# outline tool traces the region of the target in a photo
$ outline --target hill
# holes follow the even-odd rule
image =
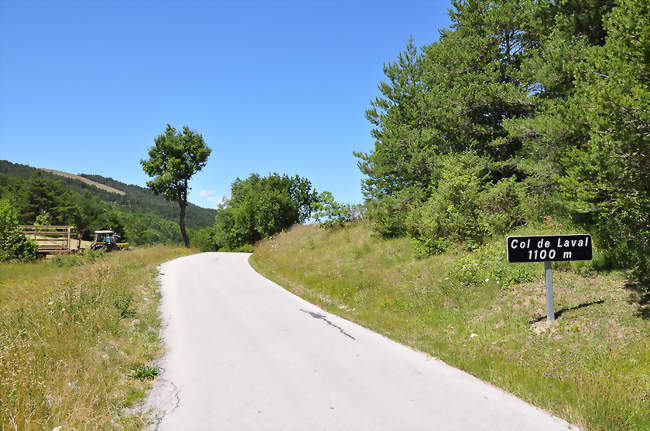
[[[35,172],[39,171],[46,176],[55,176],[63,181],[69,189],[80,194],[88,191],[101,200],[114,205],[127,212],[156,216],[170,221],[177,222],[178,216],[178,207],[175,203],[166,201],[163,197],[155,195],[151,190],[134,185],[129,185],[111,178],[96,175],[84,174],[76,175],[49,169],[37,168],[26,165],[13,163],[5,160],[0,160],[0,173],[10,177],[16,177],[24,179],[30,178]],[[213,225],[217,210],[204,208],[190,203],[187,208],[186,221],[188,228],[195,229],[201,229]]]
[[[93,181],[83,176],[77,175],[55,170],[40,168],[40,170],[46,172],[63,177],[77,180],[89,185],[96,187],[107,192],[122,195],[126,195],[126,192],[114,188],[98,182]]]

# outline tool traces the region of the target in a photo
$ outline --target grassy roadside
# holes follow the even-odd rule
[[[61,426],[61,430],[141,429],[144,423],[142,417],[122,415],[122,410],[142,398],[149,383],[146,377],[153,371],[146,366],[159,351],[157,303],[159,299],[155,278],[157,264],[191,253],[185,249],[160,246],[104,255],[72,256],[53,261],[25,264],[0,264],[0,415],[0,430],[49,429]]]
[[[542,265],[513,267],[468,256],[462,249],[423,259],[417,259],[408,239],[385,240],[376,239],[362,223],[331,232],[312,226],[300,226],[258,245],[250,261],[258,271],[295,293],[333,312],[443,360],[588,430],[650,430],[650,320],[645,319],[626,288],[623,274],[596,272],[591,264],[579,263],[557,265],[554,274],[556,312],[560,315],[554,324],[546,325]],[[502,249],[501,241],[487,251]]]

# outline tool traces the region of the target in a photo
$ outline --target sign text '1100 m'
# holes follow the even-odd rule
[[[592,260],[592,239],[590,234],[576,234],[574,235],[530,236],[507,237],[507,250],[509,262],[541,262],[564,261]]]

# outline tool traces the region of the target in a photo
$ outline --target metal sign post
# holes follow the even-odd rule
[[[550,323],[555,320],[554,307],[553,288],[552,277],[551,262],[549,261],[544,262],[545,268],[545,274],[546,296],[546,302],[547,319]]]
[[[577,234],[575,235],[525,236],[507,238],[507,244],[508,262],[513,263],[536,262],[544,262],[545,271],[546,301],[547,320],[551,322],[555,320],[552,276],[551,266],[553,261],[569,261],[592,260],[592,239],[590,234]]]

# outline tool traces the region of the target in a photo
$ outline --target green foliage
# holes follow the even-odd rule
[[[373,202],[369,202],[368,216],[373,220],[372,230],[384,238],[392,238],[401,236],[406,232],[407,228],[405,220],[405,214],[413,207],[420,206],[423,199],[424,193],[416,187],[402,190],[392,195],[388,194]]]
[[[123,294],[116,295],[113,299],[113,304],[117,310],[119,314],[120,318],[133,318],[136,313],[132,307],[133,298],[130,293],[121,293]]]
[[[82,253],[73,255],[60,255],[56,256],[50,261],[52,266],[61,267],[74,267],[92,263],[101,258],[105,256],[106,253],[104,249],[100,249],[98,250],[86,250]]]
[[[47,211],[43,210],[36,218],[34,222],[34,225],[43,226],[52,225],[51,216]]]
[[[650,146],[650,66],[648,60],[650,49],[650,11],[645,1],[626,0],[619,3],[605,21],[607,35],[604,46],[592,49],[585,63],[583,73],[577,76],[573,106],[581,106],[580,113],[589,130],[582,145],[565,149],[561,162],[567,174],[559,180],[563,191],[574,203],[573,208],[577,213],[589,215],[598,236],[609,244],[611,253],[618,256],[621,264],[636,267],[637,273],[647,275],[650,268],[650,177],[648,173],[648,150]]]
[[[121,235],[122,239],[136,245],[146,245],[158,243],[177,243],[183,240],[178,224],[178,206],[156,195],[148,189],[132,185],[127,185],[111,179],[93,175],[83,175],[84,177],[126,192],[126,196],[104,191],[75,179],[54,176],[44,171],[40,175],[46,188],[57,187],[50,184],[54,181],[59,182],[67,192],[72,204],[67,207],[64,219],[77,228],[80,239],[92,240],[92,231],[111,228]],[[26,190],[37,170],[28,166],[0,161],[0,196],[8,199],[18,211],[25,205]],[[203,228],[214,223],[215,210],[200,208],[188,202],[186,222],[191,229]],[[23,218],[19,222],[31,224],[36,221]],[[49,211],[49,223],[55,223]]]
[[[417,254],[425,255],[442,251],[442,237],[468,242],[470,248],[495,233],[505,232],[524,221],[539,221],[545,216],[571,216],[581,229],[595,234],[596,240],[610,245],[607,260],[635,270],[640,277],[650,272],[650,177],[648,173],[648,149],[650,145],[650,14],[646,1],[636,0],[613,2],[602,0],[572,1],[452,0],[451,27],[442,31],[439,40],[418,50],[411,41],[397,59],[384,67],[386,81],[379,84],[380,96],[371,102],[366,116],[373,126],[374,148],[367,153],[357,153],[359,168],[365,176],[362,189],[372,209],[373,229],[386,238],[408,234],[414,238]],[[467,152],[473,153],[478,165],[468,163]]]
[[[451,156],[446,156],[441,159],[440,179],[428,200],[419,206],[412,206],[406,217],[406,225],[408,233],[414,240],[416,251],[419,255],[431,255],[443,251],[449,241],[465,241],[470,249],[495,233],[504,233],[524,220],[521,204],[524,196],[524,191],[521,185],[515,182],[514,178],[504,178],[493,184],[487,178],[489,160],[472,152],[466,152]]]
[[[18,215],[15,209],[7,199],[0,199],[0,262],[15,260],[35,260],[37,257],[38,248],[33,242],[28,240],[18,229]]]
[[[147,245],[168,243],[170,244],[179,243],[183,240],[178,223],[152,215],[146,214],[131,214],[127,213],[123,214],[115,213],[118,218],[117,222],[123,226],[126,239],[130,242],[141,245]]]
[[[237,178],[231,186],[231,199],[220,207],[217,213],[213,237],[215,250],[241,250],[242,246],[251,245],[263,238],[271,236],[297,223],[301,223],[311,216],[313,205],[317,200],[317,192],[312,188],[310,180],[297,176],[291,177],[286,175],[271,174],[266,177],[261,177],[257,174],[252,174],[244,180]]]
[[[340,203],[335,201],[333,195],[328,191],[324,191],[319,193],[316,200],[313,205],[314,210],[313,217],[323,229],[331,229],[342,226],[347,221],[351,221],[351,215],[348,207]]]
[[[255,249],[254,245],[250,244],[244,244],[232,250],[233,252],[252,253],[253,253]]]
[[[187,200],[189,188],[188,183],[191,177],[205,166],[212,150],[206,145],[201,135],[184,126],[182,132],[177,132],[175,128],[168,124],[164,133],[156,137],[154,146],[149,151],[149,160],[141,160],[142,169],[154,179],[146,183],[156,194],[162,194],[167,200],[177,202],[180,210],[179,226],[185,245],[188,249],[190,244],[185,227],[185,215],[188,204]]]
[[[457,261],[450,271],[450,278],[455,280],[466,286],[476,286],[491,283],[503,288],[516,284],[531,281],[536,278],[539,271],[539,264],[536,269],[534,264],[517,264],[515,265],[508,263],[505,249],[502,238],[479,247]]]
[[[114,203],[121,208],[125,208],[129,212],[137,214],[154,214],[159,217],[176,222],[178,219],[178,205],[154,194],[150,189],[141,187],[134,185],[128,185],[110,178],[103,177],[98,175],[81,174],[81,176],[102,184],[121,190],[125,191],[126,195],[119,195],[100,191],[99,195],[102,201]],[[213,225],[216,212],[214,209],[202,208],[188,202],[186,213],[186,224],[189,228],[196,229],[200,229]],[[92,188],[94,193],[98,189]]]
[[[209,227],[196,231],[191,231],[190,234],[191,241],[194,246],[199,248],[203,252],[216,251],[215,245],[214,232],[214,227]]]
[[[134,378],[142,380],[147,380],[155,378],[159,373],[160,370],[156,367],[151,366],[144,364],[137,364],[129,371],[128,376]]]
[[[27,181],[21,190],[21,194],[18,204],[19,219],[24,224],[30,224],[35,222],[38,216],[44,213],[48,214],[46,221],[59,225],[65,225],[70,224],[73,220],[73,215],[75,208],[71,194],[62,181],[44,176],[37,170]]]

